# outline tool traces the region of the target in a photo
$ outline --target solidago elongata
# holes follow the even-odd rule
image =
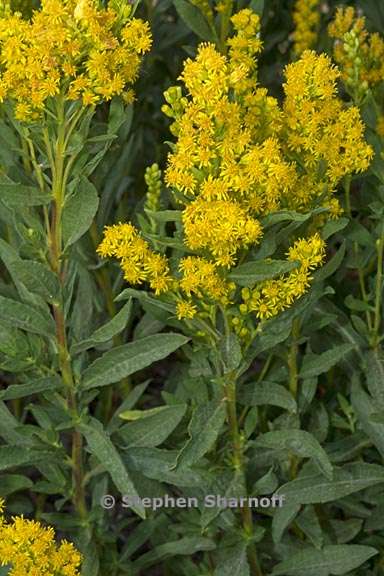
[[[35,265],[51,278],[56,293],[49,296],[51,307],[45,311],[55,330],[53,337],[53,370],[61,379],[64,404],[76,421],[79,415],[79,398],[69,350],[68,309],[67,291],[69,247],[90,227],[98,206],[98,192],[88,178],[102,158],[126,117],[124,105],[133,101],[132,85],[138,74],[142,56],[151,46],[151,36],[147,23],[133,16],[133,6],[122,0],[111,0],[106,7],[97,0],[42,0],[40,8],[33,11],[31,19],[23,19],[21,13],[6,9],[0,20],[0,99],[4,120],[19,140],[21,161],[16,172],[2,176],[2,184],[32,193],[39,198],[31,227],[29,223],[27,242],[38,261]],[[82,517],[86,517],[86,503],[83,480],[82,436],[75,426],[72,431],[71,456],[73,490],[71,495],[76,512]],[[92,121],[97,105],[111,100],[110,116],[106,122],[98,124],[96,138]],[[71,209],[71,200],[77,206]]]
[[[246,446],[236,406],[236,393],[239,376],[247,370],[260,332],[268,333],[268,320],[290,307],[309,289],[314,271],[325,259],[325,244],[321,232],[325,223],[343,213],[334,191],[345,176],[364,171],[368,167],[373,151],[365,141],[358,108],[348,107],[337,96],[336,83],[340,73],[327,56],[305,51],[299,61],[285,67],[284,100],[280,103],[258,84],[256,58],[262,47],[259,36],[260,18],[247,8],[231,17],[235,33],[227,42],[227,55],[220,53],[211,43],[200,44],[195,59],[187,59],[180,77],[185,89],[172,86],[165,94],[166,104],[162,109],[172,120],[171,131],[176,140],[171,147],[164,179],[171,196],[171,214],[149,210],[150,226],[140,217],[141,231],[129,222],[106,227],[98,252],[103,257],[117,257],[127,281],[133,285],[145,284],[153,294],[151,303],[162,300],[162,308],[170,311],[168,320],[192,337],[193,346],[206,354],[213,386],[212,399],[219,412],[226,407],[229,443],[229,458],[242,493],[247,493]],[[248,505],[241,510],[241,521],[251,574],[262,576],[263,571],[254,541],[253,516]],[[271,234],[271,225],[287,218],[293,225],[287,232]],[[166,236],[170,222],[174,222],[174,237]],[[153,234],[153,219],[157,218],[157,233]],[[308,222],[300,230],[297,222]]]
[[[261,52],[258,16],[246,9],[231,17],[236,34],[228,40],[228,56],[221,55],[212,44],[200,44],[196,58],[186,61],[180,78],[185,86],[185,95],[180,87],[172,87],[165,94],[164,112],[174,120],[171,129],[176,138],[168,158],[165,180],[173,195],[174,204],[180,207],[184,253],[179,250],[177,258],[155,252],[150,242],[131,224],[118,224],[106,228],[104,238],[98,249],[100,256],[116,257],[120,262],[126,280],[133,285],[147,282],[156,295],[175,304],[177,318],[189,320],[199,316],[213,318],[216,306],[224,307],[237,332],[245,337],[253,331],[256,318],[263,320],[277,314],[288,307],[309,288],[313,269],[323,262],[326,247],[319,231],[328,218],[336,218],[343,212],[334,193],[343,176],[366,170],[373,152],[364,139],[362,122],[357,107],[346,107],[337,95],[336,82],[340,74],[327,56],[306,51],[298,62],[288,65],[285,71],[284,98],[282,105],[257,83],[255,56]],[[236,282],[235,266],[248,262],[263,239],[263,222],[281,210],[304,212],[324,208],[324,215],[315,220],[307,237],[297,239],[286,249],[287,263],[292,262],[292,270],[242,288]]]

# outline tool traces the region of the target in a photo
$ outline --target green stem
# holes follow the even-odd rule
[[[292,395],[296,400],[298,391],[298,367],[297,363],[298,349],[298,340],[300,332],[300,322],[298,319],[294,319],[292,327],[292,339],[289,351],[288,352],[288,359],[287,359],[289,371],[289,388]]]
[[[351,177],[347,176],[344,183],[345,197],[345,207],[348,218],[352,221],[352,213],[350,196],[351,182]],[[357,269],[358,273],[359,283],[361,295],[364,302],[368,307],[369,301],[368,296],[365,285],[365,279],[363,270],[362,270],[359,265]],[[370,310],[366,310],[366,320],[369,332],[373,331],[372,330],[372,320]],[[353,243],[353,252],[356,259],[358,261],[359,252],[359,248],[358,244],[355,240]]]
[[[243,486],[246,490],[245,466],[244,457],[243,443],[239,428],[236,405],[236,381],[233,373],[229,373],[224,378],[224,387],[228,422],[230,431],[232,447],[233,463],[235,470],[241,474]],[[248,558],[251,569],[252,576],[263,576],[259,562],[256,548],[254,543],[250,542],[248,548]],[[249,540],[251,539],[254,531],[253,526],[253,521],[252,512],[248,505],[241,508],[242,522],[243,528],[246,535]]]
[[[377,349],[380,341],[380,329],[382,316],[381,311],[382,300],[383,282],[383,266],[384,244],[384,232],[376,242],[377,256],[377,273],[376,278],[375,301],[374,321],[372,333],[371,344],[374,349]]]
[[[230,19],[232,14],[233,6],[233,0],[225,0],[224,6],[223,10],[221,14],[220,27],[220,49],[222,53],[226,53],[226,43],[229,32]]]
[[[295,400],[297,400],[298,392],[298,383],[299,381],[297,356],[298,358],[298,341],[300,333],[300,321],[297,317],[293,322],[292,327],[292,332],[291,334],[292,338],[287,360],[289,372],[289,388],[291,393]],[[290,458],[290,474],[292,480],[297,476],[299,461],[296,455],[292,454]]]
[[[44,133],[48,157],[51,163],[53,206],[49,238],[50,238],[51,266],[63,289],[65,283],[63,263],[62,230],[62,213],[65,195],[65,181],[64,177],[66,149],[65,144],[65,118],[64,101],[59,99],[57,113],[57,139],[52,149],[49,139],[48,132]],[[53,306],[53,310],[56,327],[56,333],[58,348],[60,370],[67,395],[67,404],[74,420],[77,421],[79,417],[76,394],[76,390],[67,340],[66,331],[64,305],[62,295]],[[81,433],[75,428],[72,433],[72,477],[74,490],[73,503],[80,517],[85,520],[87,513],[84,487],[83,452],[83,441]]]

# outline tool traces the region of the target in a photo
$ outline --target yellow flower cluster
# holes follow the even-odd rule
[[[172,194],[174,203],[181,206],[181,226],[177,224],[178,231],[183,233],[185,251],[168,262],[165,256],[157,255],[162,263],[163,282],[157,293],[167,292],[166,298],[176,303],[176,314],[179,319],[193,319],[197,313],[209,318],[215,304],[230,306],[236,302],[238,289],[230,279],[231,268],[239,262],[245,262],[263,237],[260,218],[284,209],[308,212],[318,206],[327,207],[329,217],[339,217],[342,211],[334,193],[339,182],[346,175],[366,170],[373,152],[364,140],[363,127],[357,107],[349,107],[337,96],[336,85],[339,73],[327,56],[308,51],[286,69],[285,97],[282,105],[258,85],[255,57],[261,48],[258,17],[246,8],[231,18],[236,33],[228,42],[228,55],[223,55],[211,44],[201,43],[194,59],[187,59],[180,77],[185,87],[171,87],[165,94],[166,105],[162,109],[173,120],[171,131],[176,138],[168,158],[165,180]],[[311,279],[311,270],[323,262],[324,246],[319,233],[296,242],[287,257],[301,264],[290,273],[242,291],[248,296],[241,309],[246,312],[255,312],[259,319],[267,318],[283,310],[306,291]],[[127,280],[135,284],[146,280],[153,287],[147,261],[154,257],[147,243],[127,224],[107,228],[99,253],[103,256],[114,256],[120,259]],[[236,311],[237,332],[243,336],[246,328]],[[325,224],[324,215],[313,222],[316,230]]]
[[[202,250],[207,249],[216,261],[217,265],[229,267],[235,263],[235,255],[239,248],[257,243],[262,233],[260,223],[256,220],[250,217],[244,209],[236,203],[228,200],[215,200],[207,202],[204,198],[200,198],[187,206],[183,213],[183,221],[186,245],[193,250]]]
[[[98,254],[103,257],[114,257],[118,259],[124,273],[124,277],[130,284],[140,284],[148,280],[151,288],[157,295],[167,291],[170,287],[172,281],[169,275],[169,269],[167,259],[163,256],[152,251],[147,241],[141,237],[139,233],[134,226],[129,223],[107,226],[104,231],[104,236],[103,240],[97,249]]]
[[[8,98],[15,102],[15,117],[23,121],[37,118],[46,105],[49,98],[61,94],[68,100],[81,99],[84,106],[94,105],[103,100],[108,100],[121,93],[128,102],[134,98],[129,86],[136,79],[140,63],[140,56],[150,48],[151,39],[147,23],[137,19],[129,19],[131,8],[120,0],[109,2],[107,8],[102,7],[97,0],[42,0],[40,10],[35,10],[30,20],[23,20],[21,14],[16,12],[0,18],[0,102]]]
[[[239,307],[242,314],[246,314],[251,311],[256,313],[256,316],[261,319],[266,319],[271,318],[292,305],[294,301],[305,293],[310,285],[311,278],[311,271],[322,264],[325,256],[325,244],[318,233],[310,237],[297,240],[288,252],[288,261],[299,262],[299,267],[277,279],[267,280],[258,284],[251,290],[247,288],[242,290],[242,295],[244,303]],[[235,323],[237,332],[242,329],[242,324],[236,318]]]
[[[0,499],[0,566],[11,565],[9,576],[80,576],[79,568],[81,561],[81,556],[71,543],[63,540],[58,546],[55,541],[55,533],[52,527],[43,527],[38,521],[27,520],[22,517],[14,517],[11,522],[7,522],[3,516],[3,503]]]
[[[286,98],[284,104],[285,119],[287,128],[287,143],[290,150],[300,156],[307,172],[307,176],[301,184],[310,185],[315,194],[333,191],[338,183],[345,175],[365,171],[368,167],[373,156],[373,149],[364,141],[364,126],[357,106],[346,107],[337,96],[336,81],[340,74],[337,68],[332,65],[328,57],[324,54],[318,55],[312,51],[306,51],[298,62],[288,65],[286,69],[286,81],[284,88]],[[299,183],[299,196],[306,195]],[[321,170],[323,163],[325,167]],[[317,174],[313,171],[315,167]]]
[[[295,28],[292,36],[294,43],[294,52],[296,56],[299,56],[306,50],[314,47],[317,39],[317,29],[320,23],[319,0],[296,0],[294,8],[293,17]]]
[[[357,15],[353,7],[343,8],[339,6],[334,20],[329,26],[329,35],[335,39],[334,50],[334,56],[335,60],[342,70],[342,76],[347,86],[357,91],[359,96],[363,96],[367,89],[374,86],[383,81],[384,77],[384,42],[378,33],[368,33],[365,27],[365,17]]]

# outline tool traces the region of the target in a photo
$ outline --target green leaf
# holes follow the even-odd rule
[[[110,434],[115,431],[121,426],[122,422],[119,417],[120,413],[126,410],[130,410],[138,401],[146,389],[150,381],[149,379],[142,383],[137,385],[130,391],[128,395],[123,402],[117,409],[110,420],[108,426],[108,430]]]
[[[173,0],[174,5],[180,17],[191,30],[199,37],[204,40],[211,42],[215,42],[215,35],[205,17],[199,8],[186,0]]]
[[[342,344],[334,347],[321,354],[307,354],[304,358],[300,373],[300,378],[311,378],[319,375],[327,371],[341,361],[354,347],[352,344]]]
[[[366,354],[366,366],[365,370],[368,389],[377,405],[382,408],[384,407],[384,358],[380,352],[376,351],[368,351]]]
[[[250,9],[261,17],[263,13],[264,10],[265,0],[252,0],[249,7],[250,7]]]
[[[340,247],[334,256],[324,265],[318,270],[314,274],[314,280],[317,282],[321,282],[334,274],[338,269],[342,263],[345,255],[346,247],[346,243],[344,240]]]
[[[221,356],[223,360],[225,373],[230,372],[238,368],[242,360],[242,355],[241,346],[238,337],[234,333],[230,333],[227,335],[223,336],[220,345]]]
[[[145,208],[145,213],[156,221],[161,223],[170,222],[181,222],[182,218],[182,210],[174,210],[152,211]]]
[[[100,343],[106,342],[121,332],[126,326],[130,317],[132,309],[132,300],[130,299],[112,319],[92,333],[90,337],[74,345],[71,350],[72,354],[76,354],[93,347]]]
[[[0,446],[0,471],[7,470],[7,469],[20,466],[31,465],[38,463],[52,460],[53,453],[46,450],[39,450],[26,447],[18,446],[16,450],[14,446]]]
[[[358,417],[361,427],[383,457],[384,457],[384,424],[379,422],[375,422],[374,415],[377,411],[377,405],[369,395],[365,392],[357,381],[354,381],[352,385],[351,403],[355,412]]]
[[[58,280],[54,273],[40,262],[29,260],[21,260],[13,262],[12,266],[14,272],[18,278],[30,292],[40,295],[48,302],[54,301],[57,297],[60,291]]]
[[[323,208],[321,208],[305,214],[297,212],[290,210],[284,210],[273,213],[263,217],[261,221],[263,228],[287,221],[292,222],[302,223],[306,221],[314,215],[327,211]]]
[[[254,443],[254,446],[276,450],[290,451],[300,457],[313,459],[318,465],[320,469],[327,478],[331,480],[333,470],[332,465],[326,453],[314,436],[304,430],[294,429],[286,429],[282,430],[271,431],[258,436]]]
[[[124,106],[122,99],[118,97],[114,97],[111,102],[109,110],[108,127],[108,135],[112,135],[117,134],[122,125],[126,122],[131,123],[133,114],[133,105]]]
[[[85,437],[89,448],[92,454],[94,454],[100,463],[110,475],[116,487],[120,494],[129,496],[131,498],[138,498],[138,494],[135,488],[126,468],[109,436],[103,428],[102,424],[92,417],[87,424],[80,424],[79,429]],[[145,511],[142,505],[139,503],[132,508],[140,517],[145,518]]]
[[[272,576],[328,576],[330,575],[339,576],[346,574],[355,569],[378,553],[377,550],[369,546],[355,545],[329,545],[320,550],[312,549],[304,550],[296,553],[286,560],[278,564],[273,570]]]
[[[175,315],[175,306],[171,304],[158,299],[152,296],[148,293],[143,290],[138,290],[130,288],[125,288],[115,299],[115,301],[120,301],[131,297],[137,299],[143,304],[147,303],[169,314]]]
[[[17,491],[22,490],[33,488],[34,484],[28,477],[20,475],[14,474],[4,474],[0,476],[0,497],[5,498]]]
[[[35,309],[28,305],[11,299],[0,296],[0,320],[13,327],[19,328],[26,331],[42,335],[53,335],[55,332],[55,326],[51,316]]]
[[[318,517],[313,506],[309,505],[304,508],[304,510],[300,513],[296,519],[296,524],[302,531],[308,539],[317,549],[321,549],[323,545],[323,540],[324,540],[322,531]]]
[[[35,379],[23,384],[16,384],[10,385],[4,390],[0,391],[0,400],[11,400],[19,398],[23,398],[35,394],[39,394],[43,392],[55,390],[61,386],[61,381],[60,376],[54,375],[51,377],[46,377]]]
[[[238,266],[231,271],[228,276],[230,280],[241,286],[251,286],[258,282],[263,281],[267,279],[271,279],[291,271],[298,267],[298,263],[282,260],[268,260],[266,261],[257,261],[245,263]]]
[[[250,570],[247,558],[247,547],[245,542],[234,546],[230,546],[220,549],[218,554],[219,560],[213,576],[250,576]]]
[[[193,414],[188,427],[189,439],[181,450],[176,463],[177,468],[189,466],[197,462],[213,447],[222,428],[226,416],[225,404],[221,401],[213,400],[203,405],[198,405]]]
[[[207,551],[215,549],[215,543],[210,539],[197,536],[188,536],[178,540],[165,543],[157,546],[152,550],[146,553],[135,561],[133,565],[136,570],[143,570],[157,563],[161,562],[167,558],[172,558],[178,555],[189,556],[200,551]]]
[[[277,544],[279,543],[282,537],[284,532],[294,519],[297,515],[300,510],[300,505],[296,502],[284,502],[283,506],[276,509],[273,516],[272,525],[272,538],[274,543]]]
[[[13,182],[9,179],[1,176],[0,181],[0,201],[2,201],[11,208],[23,208],[42,205],[43,204],[47,204],[53,199],[47,194],[43,193],[37,188]]]
[[[107,352],[88,367],[83,374],[82,386],[84,390],[113,383],[150,365],[154,362],[164,358],[186,343],[190,339],[182,335],[171,333],[160,333],[115,348]]]
[[[283,386],[273,382],[265,381],[260,383],[250,383],[240,389],[238,396],[238,400],[241,404],[254,406],[263,405],[274,405],[285,409],[291,412],[297,412],[297,405],[295,400],[289,391]]]
[[[339,499],[372,486],[383,483],[384,479],[384,467],[374,464],[355,462],[339,468],[334,467],[332,480],[327,479],[321,474],[312,474],[304,476],[300,476],[292,481],[285,484],[278,489],[276,495],[284,496],[285,500],[290,503],[307,504],[324,503]]]
[[[333,235],[338,232],[344,229],[349,223],[349,219],[343,217],[335,220],[329,220],[324,226],[321,231],[321,237],[326,240]]]
[[[82,177],[71,196],[66,201],[63,209],[62,220],[63,240],[66,247],[70,246],[86,233],[92,223],[98,207],[99,201],[97,191],[94,185],[90,182],[86,178]]]
[[[148,478],[168,483],[175,486],[195,488],[202,485],[206,485],[210,478],[210,476],[207,470],[184,468],[174,471],[175,463],[178,454],[178,450],[167,450],[156,448],[131,448],[123,452],[122,456],[129,470],[139,472]]]
[[[180,422],[184,415],[186,410],[186,404],[174,404],[176,405],[163,406],[156,409],[152,409],[143,411],[137,411],[122,412],[119,417],[123,418],[127,417],[132,420],[132,412],[137,416],[137,412],[141,413],[140,417],[120,428],[118,432],[124,442],[124,447],[155,447],[161,444],[173,431]]]

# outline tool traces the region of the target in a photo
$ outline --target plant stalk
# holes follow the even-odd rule
[[[234,467],[241,475],[243,484],[246,488],[245,468],[243,444],[239,428],[236,405],[236,380],[232,373],[225,375],[225,384],[224,382],[227,416],[231,437],[233,460]],[[252,576],[263,576],[258,557],[256,548],[254,543],[250,542],[248,548],[248,558],[251,569]],[[244,531],[247,537],[251,540],[253,533],[253,521],[252,512],[247,503],[245,506],[241,508],[242,523]]]
[[[79,419],[75,385],[66,333],[64,304],[62,294],[65,282],[64,271],[62,237],[62,212],[64,204],[66,181],[64,176],[66,148],[65,143],[66,134],[65,127],[65,120],[64,101],[60,100],[57,107],[57,137],[53,151],[48,138],[46,138],[47,154],[51,160],[53,204],[49,237],[50,241],[51,268],[57,276],[61,287],[61,296],[53,306],[53,310],[56,327],[56,334],[58,347],[59,365],[67,396],[67,405],[72,417],[75,421]],[[72,433],[72,476],[74,492],[73,497],[73,504],[80,518],[85,519],[87,514],[85,495],[83,481],[84,476],[83,463],[83,442],[81,433],[75,428]]]

